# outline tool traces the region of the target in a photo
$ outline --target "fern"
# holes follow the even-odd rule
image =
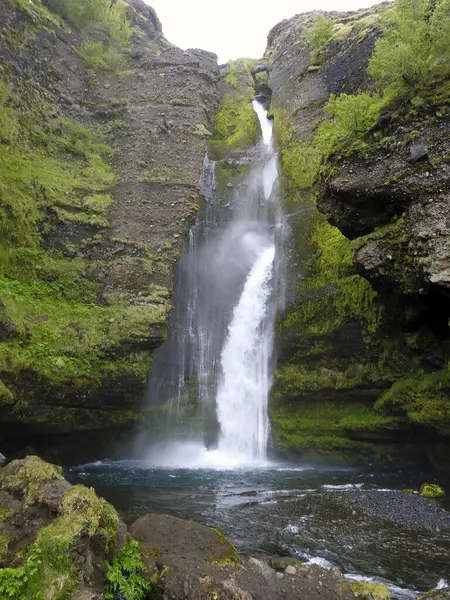
[[[118,597],[124,600],[145,600],[148,596],[156,580],[155,576],[145,578],[146,567],[143,562],[138,542],[135,539],[126,544],[113,560],[112,564],[108,565],[106,576],[105,591],[105,600],[116,600]]]

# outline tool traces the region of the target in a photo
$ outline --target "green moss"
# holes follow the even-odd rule
[[[115,48],[101,43],[102,42],[86,41],[77,51],[80,56],[83,60],[87,69],[96,72],[106,72],[119,73],[127,66],[127,62],[125,56]]]
[[[421,486],[419,491],[420,495],[426,498],[436,498],[441,497],[445,495],[444,491],[439,485],[435,484],[424,483]]]
[[[432,373],[425,373],[421,370],[398,380],[392,386],[377,402],[376,408],[382,411],[388,411],[393,414],[404,414],[413,422],[431,427],[446,435],[450,434],[450,407],[448,401],[448,395],[450,387],[450,371],[448,367]]]
[[[122,1],[111,3],[110,0],[97,0],[93,2],[89,0],[55,0],[54,5],[59,13],[75,25],[82,28],[87,27],[97,27],[106,29],[110,36],[118,43],[124,46],[129,46],[132,31],[131,24],[127,16],[126,11],[128,5]]]
[[[1,380],[0,382],[0,406],[6,405],[10,404],[14,402],[14,395],[6,386]]]
[[[63,480],[62,468],[45,462],[36,456],[29,456],[23,461],[17,460],[10,463],[1,471],[1,481],[3,489],[14,492],[19,492],[24,498],[26,505],[30,505],[40,501],[42,497],[42,487],[47,483],[54,480]]]
[[[104,551],[108,553],[113,550],[115,537],[119,523],[117,512],[104,500],[97,497],[93,491],[82,486],[72,487],[62,496],[60,514],[52,523],[39,531],[35,541],[28,551],[23,566],[15,568],[3,569],[0,573],[0,590],[4,597],[11,597],[12,589],[18,598],[52,598],[56,600],[65,600],[77,586],[80,581],[82,571],[85,567],[77,550],[77,545],[82,538],[96,538],[96,543],[104,544]],[[39,472],[45,471],[52,472],[53,466],[40,461],[41,465],[33,464],[33,469],[37,467]],[[35,476],[41,478],[41,474]]]
[[[258,119],[251,103],[254,96],[254,83],[251,70],[253,63],[250,59],[239,59],[228,63],[229,72],[223,77],[224,91],[221,105],[216,116],[213,137],[210,143],[210,147],[213,151],[214,156],[219,159],[224,157],[228,150],[236,148],[245,148],[256,143],[259,128]]]
[[[350,584],[351,590],[356,593],[359,598],[366,600],[390,600],[391,596],[386,586],[382,584],[376,583],[372,583],[365,581],[355,581]]]
[[[258,131],[258,121],[250,100],[244,98],[239,100],[230,99],[226,100],[219,110],[216,116],[214,131],[213,142],[220,142],[225,144],[229,148],[252,146],[256,142]]]
[[[97,496],[92,488],[87,488],[81,485],[77,485],[72,487],[62,495],[60,506],[60,512],[62,516],[62,521],[70,519],[74,519],[78,521],[77,528],[77,533],[84,533],[91,537],[98,534],[104,541],[106,552],[113,548],[116,533],[119,526],[119,518],[116,510],[105,500]]]
[[[219,542],[223,547],[224,545],[224,550],[219,557],[214,557],[211,561],[223,567],[230,566],[237,567],[240,565],[240,561],[239,556],[237,550],[233,544],[218,530],[214,528],[211,528],[216,535]]]

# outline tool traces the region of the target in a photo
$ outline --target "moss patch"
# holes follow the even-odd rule
[[[240,565],[240,561],[239,556],[237,550],[233,544],[218,530],[214,528],[211,528],[216,535],[219,542],[224,547],[224,551],[219,557],[211,558],[211,562],[213,562],[223,567],[230,566],[236,567]]]
[[[435,484],[424,483],[421,486],[419,491],[420,495],[426,498],[436,498],[441,497],[445,495],[444,491],[439,485]]]
[[[391,596],[386,586],[382,584],[366,582],[367,581],[356,581],[352,582],[350,586],[352,591],[357,594],[358,597],[367,600],[390,600]]]

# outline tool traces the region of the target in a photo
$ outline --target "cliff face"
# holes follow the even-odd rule
[[[281,159],[283,199],[292,232],[287,250],[289,263],[288,307],[279,324],[279,363],[271,408],[275,449],[286,453],[335,457],[355,455],[398,461],[399,455],[418,456],[443,466],[450,432],[450,405],[448,401],[448,234],[449,146],[448,81],[445,75],[435,74],[432,84],[397,94],[384,90],[375,77],[369,76],[376,40],[385,35],[385,27],[392,8],[384,5],[356,13],[305,14],[282,22],[270,32],[266,57],[270,64],[269,85]]]
[[[218,68],[215,55],[198,50],[182,51],[166,41],[154,11],[141,1],[92,4],[68,0],[42,1],[1,0],[0,59],[0,212],[1,243],[0,314],[0,434],[3,448],[12,449],[30,439],[39,449],[39,436],[71,432],[82,432],[87,447],[91,431],[100,453],[97,431],[127,430],[139,417],[139,403],[145,389],[153,350],[164,339],[172,287],[173,267],[182,248],[183,239],[196,214],[199,197],[199,182],[206,144],[218,101]]]

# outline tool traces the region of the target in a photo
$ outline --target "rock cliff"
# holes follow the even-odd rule
[[[126,3],[25,0],[2,0],[0,35],[0,213],[1,242],[0,315],[0,440],[8,452],[30,443],[39,450],[42,434],[48,448],[63,433],[65,441],[83,439],[86,451],[92,438],[99,454],[105,452],[109,431],[116,444],[118,432],[129,430],[139,418],[139,404],[145,390],[153,349],[164,340],[172,286],[173,268],[198,207],[200,177],[205,150],[218,102],[218,67],[215,55],[199,50],[182,51],[165,40],[155,11],[139,0]]]
[[[394,46],[387,48],[391,35],[406,35],[401,28],[424,26],[434,17],[411,17],[399,3],[353,13],[303,14],[282,22],[269,33],[266,58],[282,171],[282,194],[291,232],[287,250],[289,266],[287,308],[278,325],[279,361],[271,409],[275,449],[284,453],[338,458],[343,456],[395,461],[420,457],[444,468],[448,445],[450,406],[448,399],[448,311],[447,270],[449,265],[447,219],[450,179],[448,165],[449,139],[448,76],[437,68],[442,55],[432,59],[424,69],[431,79],[410,84],[406,70],[398,76],[396,86],[388,81],[389,63],[384,63],[384,80],[376,70],[381,51],[388,48],[395,64]],[[404,10],[402,25],[394,11]]]

